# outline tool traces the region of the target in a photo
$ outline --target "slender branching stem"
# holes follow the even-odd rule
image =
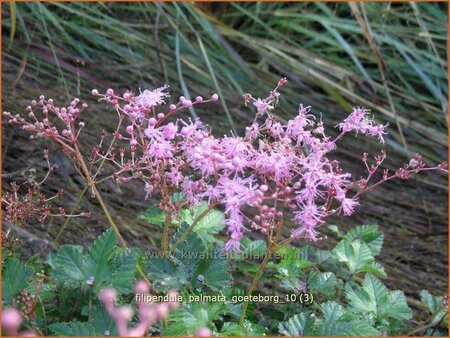
[[[445,301],[435,312],[433,312],[426,322],[426,324],[422,325],[408,333],[407,336],[413,336],[422,331],[432,327],[437,326],[441,323],[442,319],[445,317],[445,313],[439,322],[434,322],[434,320],[443,310],[447,309],[447,313],[448,311],[448,305]]]
[[[89,170],[79,150],[77,143],[74,143],[74,150],[75,150],[74,154],[76,158],[79,163],[84,174],[85,179],[91,188],[105,215],[110,225],[113,229],[117,236],[121,246],[127,249],[128,247],[117,226],[112,218],[100,193],[98,190]],[[147,277],[140,267],[137,264],[137,269],[139,273],[146,282],[151,286],[151,284]]]
[[[250,286],[248,290],[247,295],[250,296],[256,287],[259,280],[272,254],[271,249],[269,246],[268,249],[264,258],[256,273]],[[239,325],[242,326],[244,322],[248,306],[249,306],[249,302],[244,302],[243,305],[241,312],[239,321]]]
[[[77,199],[70,212],[70,214],[73,214],[78,207],[83,197],[87,191],[89,187],[89,185],[86,185],[84,189],[82,190]],[[68,217],[63,224],[60,229],[57,235],[54,240],[54,241],[56,245],[60,237],[70,221],[72,220],[70,219],[72,218]]]
[[[169,243],[169,227],[171,222],[171,218],[170,218],[168,213],[166,213],[165,218],[163,233],[162,240],[162,248],[163,252],[167,252]]]
[[[217,204],[217,202],[211,202],[207,209],[204,210],[192,223],[180,237],[176,240],[174,244],[171,248],[168,254],[172,254],[175,250],[186,238],[203,217],[205,217]]]
[[[277,241],[281,233],[284,223],[284,219],[282,219],[278,225],[276,232],[274,236],[270,235],[268,238],[267,249],[266,254],[257,271],[249,288],[247,292],[247,296],[251,296],[252,293],[256,287],[263,272],[267,264],[272,256],[280,247]],[[241,312],[239,321],[239,325],[243,325],[248,307],[250,302],[244,302]]]

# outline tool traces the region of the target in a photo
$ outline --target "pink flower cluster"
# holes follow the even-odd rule
[[[343,122],[339,124],[339,128],[341,129],[344,134],[352,131],[366,135],[378,137],[380,143],[384,143],[383,135],[386,135],[385,129],[388,125],[375,125],[374,120],[367,116],[368,110],[361,108],[356,108]]]
[[[225,209],[226,217],[225,221],[230,237],[225,247],[227,251],[240,249],[240,238],[253,229],[270,237],[282,223],[287,214],[292,214],[296,226],[291,232],[291,236],[315,241],[320,239],[316,229],[332,214],[351,215],[359,204],[358,198],[362,193],[383,182],[396,178],[408,178],[410,174],[425,170],[446,169],[445,163],[427,169],[416,155],[414,161],[390,175],[385,171],[380,179],[373,184],[375,173],[385,159],[385,153],[375,157],[375,163],[369,166],[366,153],[362,159],[368,170],[367,178],[353,181],[351,173],[342,170],[338,161],[329,159],[329,153],[336,149],[338,140],[350,131],[375,137],[382,143],[386,126],[374,122],[365,109],[357,108],[339,126],[341,132],[334,140],[327,135],[322,122],[312,115],[310,107],[300,105],[296,117],[283,124],[271,112],[276,106],[280,97],[278,90],[287,82],[282,78],[275,89],[265,98],[255,98],[250,94],[243,95],[246,103],[251,102],[256,109],[255,117],[243,136],[227,135],[216,138],[200,120],[178,119],[173,115],[192,106],[219,100],[216,93],[206,100],[199,96],[193,102],[181,96],[176,104],[171,104],[165,112],[160,111],[168,95],[166,86],[153,90],[146,90],[138,95],[128,92],[120,96],[109,88],[104,95],[93,89],[92,94],[112,104],[118,113],[119,126],[113,135],[114,139],[122,143],[121,148],[111,147],[105,151],[101,145],[95,147],[91,161],[92,168],[99,161],[109,161],[118,167],[112,176],[119,184],[138,178],[144,182],[147,198],[156,193],[160,195],[160,206],[170,220],[183,206],[196,205],[204,199],[210,206],[221,204]],[[28,122],[21,117],[9,115],[12,123],[22,124],[24,129],[33,132],[38,136],[54,137],[67,148],[75,147],[80,128],[73,122],[81,110],[77,109],[78,99],[70,107],[58,109],[42,97],[38,104],[42,106],[45,123],[40,121]],[[66,125],[60,134],[52,126],[47,116],[51,110]],[[182,201],[173,201],[172,195],[178,192],[185,193]],[[36,118],[30,107],[30,117]]]
[[[126,306],[116,307],[115,304],[117,294],[115,290],[111,288],[101,290],[100,299],[108,313],[115,321],[119,336],[137,337],[146,335],[151,325],[164,318],[168,315],[170,309],[178,308],[179,304],[175,301],[164,302],[152,304],[145,301],[137,301],[137,307],[139,315],[139,321],[134,328],[129,328],[128,324],[133,315],[133,311],[130,306]],[[135,293],[138,295],[145,295],[149,293],[150,289],[147,283],[143,281],[139,281],[135,287]],[[177,293],[172,290],[169,294],[169,299],[176,299]]]
[[[140,298],[144,301],[138,301],[137,306],[139,317],[139,321],[133,328],[129,328],[128,325],[133,315],[133,311],[130,306],[124,306],[116,307],[115,305],[117,294],[116,290],[109,288],[103,289],[100,293],[99,297],[105,308],[109,314],[115,321],[119,336],[134,337],[145,336],[152,325],[158,321],[168,316],[169,310],[177,308],[180,304],[173,299],[178,299],[178,293],[174,291],[170,291],[168,295],[169,302],[151,303],[145,301],[145,296],[149,293],[150,289],[147,283],[143,281],[138,281],[135,286],[135,292]],[[23,321],[23,316],[16,308],[7,308],[2,311],[2,327],[7,336],[38,336],[34,331],[27,331],[21,332],[19,331]],[[212,332],[208,328],[204,327],[195,332],[197,337],[205,337],[212,336]],[[111,335],[108,331],[104,335]]]

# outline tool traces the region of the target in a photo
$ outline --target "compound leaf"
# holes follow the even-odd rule
[[[117,241],[118,239],[116,233],[111,228],[106,231],[94,241],[88,252],[89,257],[99,266],[100,266],[106,263],[112,254],[115,250],[117,246]]]
[[[321,303],[320,308],[325,320],[328,321],[337,321],[344,313],[344,309],[341,305],[334,301],[328,301],[322,304]]]
[[[74,286],[79,283],[85,283],[90,277],[94,275],[95,267],[94,263],[90,257],[85,257],[83,254],[83,249],[81,246],[69,245],[63,245],[57,253],[52,258],[53,267],[52,272],[53,276],[57,282],[70,286]]]
[[[349,241],[353,241],[359,239],[368,245],[373,255],[376,256],[380,254],[382,247],[384,239],[384,234],[378,230],[378,225],[361,225],[363,226],[358,226],[354,228],[347,233],[344,238]]]
[[[365,272],[365,268],[371,267],[374,260],[374,258],[367,244],[358,240],[350,242],[343,240],[332,251],[335,256],[339,261],[344,262],[352,273]]]
[[[53,333],[57,336],[96,336],[97,333],[93,324],[86,322],[79,322],[73,321],[75,322],[63,323],[58,323],[50,324],[49,327]]]
[[[285,336],[310,336],[314,335],[314,318],[310,314],[306,313],[302,313],[292,317],[288,320],[279,324],[278,328],[280,333]]]
[[[6,304],[10,304],[17,292],[26,287],[31,273],[31,270],[16,258],[9,258],[5,260],[5,261],[2,273],[2,299]]]
[[[313,271],[308,277],[308,285],[311,290],[316,292],[321,293],[327,296],[331,296],[335,293],[335,289],[337,284],[337,280],[335,275],[331,272],[325,272]]]

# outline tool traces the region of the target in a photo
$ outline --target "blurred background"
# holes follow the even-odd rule
[[[378,122],[390,124],[386,145],[388,157],[385,167],[392,171],[406,163],[418,151],[429,165],[448,160],[448,112],[447,51],[448,11],[446,3],[212,3],[28,3],[3,3],[2,9],[2,111],[19,112],[41,94],[54,98],[59,105],[68,104],[75,95],[92,106],[84,116],[87,126],[83,143],[86,155],[97,142],[102,129],[111,133],[116,126],[112,111],[89,94],[93,87],[104,93],[108,88],[137,91],[170,84],[173,99],[218,93],[222,99],[216,104],[203,105],[189,113],[207,122],[215,135],[241,131],[253,120],[253,111],[245,106],[242,97],[244,91],[263,98],[281,77],[287,77],[289,83],[281,89],[282,98],[276,113],[283,121],[296,115],[299,102],[311,106],[315,116],[321,115],[329,133],[335,135],[333,128],[358,105],[370,109]],[[447,294],[448,277],[448,176],[442,172],[422,173],[408,181],[391,182],[365,195],[361,200],[362,207],[350,218],[330,220],[346,230],[357,224],[378,224],[386,236],[382,258],[388,276],[384,280],[389,288],[404,290],[412,307],[421,289],[427,289],[438,295]],[[42,226],[37,224],[17,229],[25,255],[44,254],[61,243],[89,243],[108,226],[94,199],[86,196],[75,210],[93,211],[91,219],[65,223],[57,219]],[[152,204],[144,199],[145,194],[141,185],[117,186],[111,182],[99,186],[113,215],[121,226],[128,242],[147,250],[159,240],[159,230],[136,219]],[[11,181],[24,182],[31,171],[39,177],[45,175],[44,149],[49,148],[48,142],[31,143],[21,131],[3,123],[2,143],[3,189],[10,190]],[[58,171],[47,180],[44,190],[50,194],[63,186],[66,194],[58,203],[69,209],[77,205],[84,183],[62,153],[50,147],[50,160],[60,165]],[[364,176],[362,154],[369,150],[374,156],[381,148],[376,140],[348,136],[334,156],[341,161],[343,169],[354,172],[356,178]],[[336,238],[324,229],[330,239],[317,245],[331,247]]]

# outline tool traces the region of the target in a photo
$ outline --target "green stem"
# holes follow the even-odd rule
[[[78,197],[75,203],[70,212],[70,214],[73,214],[80,203],[83,197],[87,191],[89,187],[87,184]],[[61,236],[67,225],[70,221],[71,219],[69,216],[61,227],[57,235],[54,240],[54,242],[56,245],[58,241],[60,236]]]
[[[92,189],[96,198],[100,205],[110,225],[113,229],[116,234],[121,245],[126,249],[128,249],[126,242],[120,233],[118,227],[115,223],[110,214],[99,192],[88,168],[78,148],[78,146],[75,142],[74,146],[76,158],[80,164],[84,174],[87,182]],[[137,264],[137,269],[140,274],[145,281],[151,286],[150,282],[141,268]]]
[[[162,249],[164,253],[168,250],[169,240],[169,234],[170,218],[168,214],[166,212],[165,219],[163,232],[162,243]]]
[[[445,313],[444,315],[441,319],[441,320],[437,322],[433,322],[433,321],[444,309],[448,308],[448,304],[444,302],[430,317],[427,321],[428,323],[421,326],[420,327],[415,329],[408,333],[407,332],[407,336],[413,336],[417,334],[419,332],[425,330],[434,326],[439,326],[445,316]]]
[[[247,294],[247,296],[251,296],[252,293],[256,287],[259,280],[263,271],[269,260],[272,255],[272,251],[271,251],[270,247],[269,247],[263,260],[257,271],[249,288]],[[249,306],[249,302],[244,302],[243,305],[241,312],[239,321],[239,325],[242,326],[245,319],[246,314],[248,306]]]
[[[217,203],[215,202],[211,202],[210,206],[200,214],[186,230],[177,240],[171,248],[168,254],[172,254],[175,250],[181,243],[189,234],[204,216],[205,216],[215,207]]]
[[[282,219],[278,225],[275,235],[270,234],[268,238],[267,251],[265,256],[255,275],[246,296],[250,296],[256,287],[261,275],[265,268],[273,253],[275,253],[280,247],[277,242],[281,233],[284,223],[284,219]],[[242,326],[245,319],[245,316],[248,308],[249,302],[245,302],[242,308],[239,321],[239,325]]]

